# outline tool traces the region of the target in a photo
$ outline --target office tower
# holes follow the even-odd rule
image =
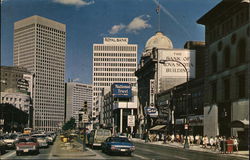
[[[70,120],[71,117],[75,118],[76,122],[77,125],[78,123],[79,118],[78,116],[79,110],[83,108],[84,102],[87,101],[87,107],[88,105],[87,112],[88,110],[88,115],[91,114],[92,104],[92,85],[85,84],[76,82],[69,82],[67,83],[66,84],[66,121]]]
[[[26,68],[34,74],[33,102],[34,108],[34,120],[33,118],[34,129],[41,130],[50,131],[54,130],[59,129],[62,124],[64,120],[64,95],[65,91],[64,84],[65,58],[66,32],[66,25],[46,18],[35,15],[15,22],[14,27],[14,65]]]
[[[100,111],[99,104],[102,102],[98,102],[99,97],[102,93],[102,92],[106,93],[110,91],[110,87],[113,83],[117,82],[124,83],[129,83],[133,86],[136,86],[137,80],[134,74],[137,68],[137,44],[128,44],[128,38],[111,38],[105,37],[103,40],[103,44],[94,44],[93,47],[93,101],[92,116],[93,118],[97,117],[98,122],[98,116]]]

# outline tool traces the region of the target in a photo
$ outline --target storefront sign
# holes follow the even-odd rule
[[[204,116],[202,115],[196,115],[194,116],[189,116],[188,119],[190,126],[203,126]]]
[[[127,124],[128,126],[133,127],[135,126],[135,116],[133,115],[128,115]]]
[[[158,112],[157,108],[153,107],[146,107],[145,109],[145,113],[151,117],[157,117],[158,116]]]
[[[112,85],[112,91],[113,97],[117,98],[121,97],[119,98],[128,98],[132,97],[131,85],[128,83],[115,83],[113,84]]]
[[[150,100],[150,106],[154,107],[155,105],[155,84],[153,83],[155,83],[154,79],[151,79],[150,82],[150,98],[149,96]]]

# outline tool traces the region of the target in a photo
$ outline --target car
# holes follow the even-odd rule
[[[102,142],[104,142],[107,138],[111,136],[111,131],[108,129],[94,129],[96,130],[92,130],[88,135],[87,133],[87,144],[92,148],[97,147],[101,147]]]
[[[6,144],[9,150],[10,149],[15,149],[15,145],[17,136],[16,134],[12,134],[10,135],[6,135],[4,141]]]
[[[19,138],[16,144],[16,155],[18,156],[22,154],[23,153],[32,153],[39,154],[39,144],[36,138],[32,137],[23,137]]]
[[[135,151],[135,147],[133,143],[126,137],[110,137],[106,139],[105,142],[103,142],[101,146],[102,150],[102,152],[109,153],[107,154],[116,153],[125,153],[129,155],[130,155]]]
[[[48,148],[49,146],[48,145],[48,141],[45,134],[35,134],[31,136],[38,139],[37,140],[39,144],[40,148],[44,148],[42,147]]]
[[[4,141],[4,136],[0,136],[0,151],[1,155],[5,153],[7,148],[7,146],[5,142]]]

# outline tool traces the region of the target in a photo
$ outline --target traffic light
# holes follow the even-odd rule
[[[87,112],[87,101],[84,102],[83,111],[86,112]]]

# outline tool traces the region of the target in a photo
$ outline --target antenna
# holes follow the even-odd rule
[[[160,5],[159,0],[157,2],[157,6],[156,10],[158,17],[158,31],[160,31]]]

